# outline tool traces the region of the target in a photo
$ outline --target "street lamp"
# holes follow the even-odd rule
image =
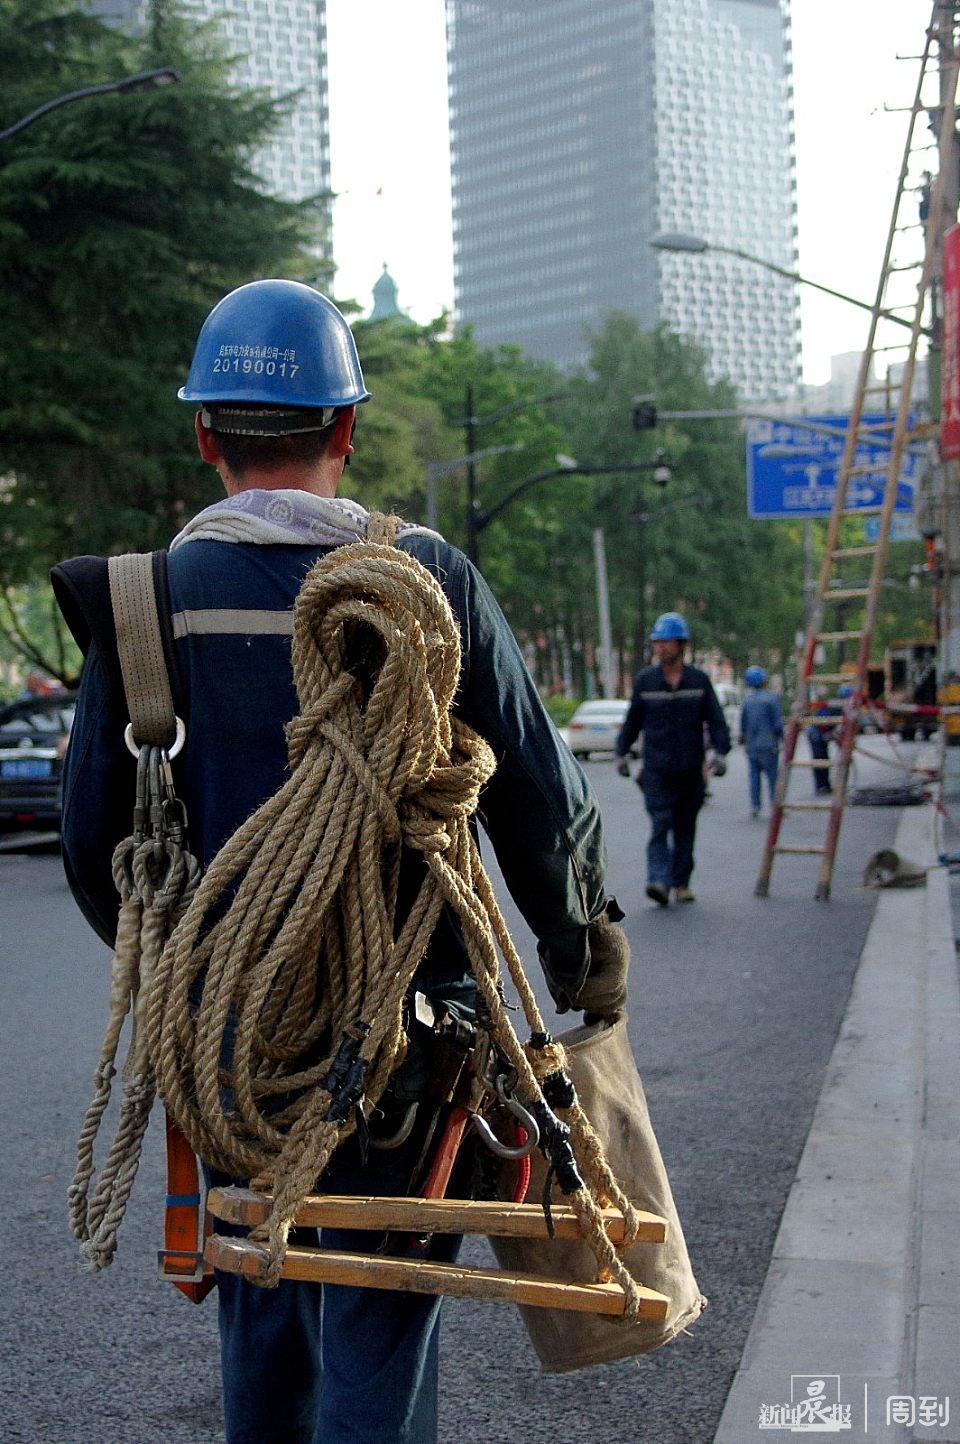
[[[426,508],[427,526],[433,530],[438,530],[436,483],[439,479],[463,469],[472,467],[475,462],[486,457],[525,450],[525,443],[514,443],[506,445],[486,448],[449,461],[428,463],[426,475]]]
[[[555,476],[576,474],[586,476],[605,474],[651,471],[656,481],[662,485],[669,481],[673,468],[669,459],[663,452],[659,452],[653,461],[583,465],[569,456],[560,455],[556,457],[557,465],[534,473],[523,479],[491,508],[482,509],[476,499],[468,500],[467,519],[467,554],[474,563],[479,563],[479,535],[521,495],[537,483]]]
[[[113,93],[126,94],[161,88],[178,83],[181,78],[180,73],[172,67],[161,67],[112,81],[81,88],[61,95],[45,103],[0,132],[0,142],[20,132],[48,113],[63,106],[86,98]]]
[[[478,557],[473,547],[476,539],[469,519],[477,508],[476,485],[476,471],[473,463],[480,454],[476,450],[476,429],[496,422],[531,406],[562,399],[571,393],[564,391],[554,392],[518,400],[490,414],[480,417],[474,415],[473,383],[467,383],[465,393],[465,416],[452,424],[464,426],[465,446],[468,460],[467,471],[467,486],[468,538],[467,555],[472,562],[477,563]]]
[[[652,236],[650,243],[655,249],[676,252],[694,253],[713,252],[727,254],[759,266],[796,283],[805,285],[872,313],[876,310],[877,315],[912,330],[913,322],[886,309],[875,307],[872,303],[848,295],[738,248],[711,242],[699,236],[682,232],[663,232]]]

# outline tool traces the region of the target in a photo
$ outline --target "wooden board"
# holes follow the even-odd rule
[[[281,1276],[297,1280],[462,1297],[615,1316],[624,1313],[625,1296],[617,1283],[564,1283],[539,1275],[527,1275],[509,1271],[289,1246]],[[254,1280],[262,1277],[267,1257],[266,1250],[246,1239],[228,1238],[213,1234],[207,1241],[205,1257],[216,1268]],[[670,1300],[664,1295],[639,1285],[641,1319],[666,1319]]]
[[[309,1197],[296,1215],[295,1223],[302,1226],[368,1229],[416,1234],[453,1233],[542,1238],[549,1237],[543,1210],[539,1205],[466,1200],[337,1195]],[[206,1202],[209,1213],[230,1223],[252,1227],[264,1221],[269,1213],[270,1197],[241,1187],[211,1188]],[[569,1240],[583,1237],[578,1220],[572,1209],[561,1204],[551,1209],[556,1238]],[[665,1219],[651,1213],[640,1213],[641,1225],[638,1242],[665,1242],[667,1226]],[[623,1242],[624,1222],[620,1211],[609,1207],[601,1212],[608,1235],[615,1244]]]

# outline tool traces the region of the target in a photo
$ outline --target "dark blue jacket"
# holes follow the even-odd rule
[[[542,705],[509,627],[483,579],[459,551],[438,539],[414,534],[399,543],[438,577],[460,626],[464,660],[454,711],[488,741],[497,757],[497,771],[481,795],[481,821],[493,844],[507,887],[541,945],[548,980],[555,994],[574,994],[588,971],[587,923],[604,907],[605,858],[599,809],[585,776],[560,739]],[[288,775],[284,724],[298,711],[290,658],[290,614],[302,580],[324,548],[193,541],[169,553],[169,587],[176,639],[173,644],[186,716],[187,744],[174,765],[177,791],[187,805],[191,846],[204,866],[249,814],[278,789]],[[114,940],[118,902],[109,867],[113,849],[131,830],[135,763],[122,742],[127,713],[120,682],[104,559],[82,557],[54,569],[57,598],[86,658],[73,731],[64,769],[63,852],[69,883],[89,922],[107,942]],[[434,939],[420,979],[463,977],[465,956],[454,919],[448,915]],[[422,863],[411,856],[404,894],[413,898]],[[211,610],[228,620],[209,631]],[[236,614],[260,613],[260,622]]]
[[[783,735],[783,720],[780,702],[774,694],[764,689],[752,691],[745,699],[741,710],[740,729],[748,756],[754,757],[763,753],[777,750]]]
[[[668,685],[661,666],[657,664],[644,669],[636,676],[630,706],[616,745],[617,756],[624,756],[643,731],[643,773],[673,774],[699,772],[705,757],[704,724],[708,731],[712,748],[722,756],[730,751],[729,733],[723,713],[708,676],[700,669],[685,664],[678,686],[674,689]]]

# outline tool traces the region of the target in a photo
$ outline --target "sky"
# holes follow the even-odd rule
[[[371,289],[386,262],[398,286],[400,307],[422,324],[452,307],[453,295],[444,18],[444,0],[327,0],[332,183],[335,193],[334,255],[338,268],[336,295],[371,305]],[[897,60],[898,54],[919,58],[932,11],[932,0],[791,0],[793,48],[800,275],[869,302],[875,294],[895,197],[909,116],[889,109],[912,103],[920,59]],[[829,379],[831,355],[863,349],[869,318],[863,311],[804,286],[800,288],[804,381],[815,385]]]

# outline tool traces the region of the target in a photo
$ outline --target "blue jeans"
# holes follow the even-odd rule
[[[778,752],[774,749],[765,749],[756,753],[748,753],[750,805],[755,810],[759,810],[761,803],[761,778],[765,776],[768,784],[769,800],[772,803],[776,786],[778,771]]]
[[[694,867],[694,847],[697,816],[705,798],[705,786],[702,771],[674,774],[652,773],[646,768],[640,777],[645,803],[651,822],[651,831],[647,847],[647,881],[667,887],[687,887]]]
[[[234,1275],[217,1271],[226,1444],[434,1444],[437,1439],[438,1350],[440,1297],[282,1280],[275,1290],[262,1289]],[[408,1144],[390,1153],[371,1149],[367,1166],[362,1165],[354,1138],[339,1149],[318,1188],[331,1193],[401,1194],[407,1191],[410,1172],[422,1140],[417,1129]],[[383,1243],[383,1236],[369,1232],[323,1229],[321,1243],[332,1249],[372,1253]],[[462,1242],[458,1236],[435,1235],[427,1252],[416,1257],[453,1261]],[[291,1230],[291,1244],[316,1245],[317,1230]],[[222,1234],[247,1232],[218,1222],[215,1229]],[[227,1182],[223,1175],[204,1170],[214,1182]]]

